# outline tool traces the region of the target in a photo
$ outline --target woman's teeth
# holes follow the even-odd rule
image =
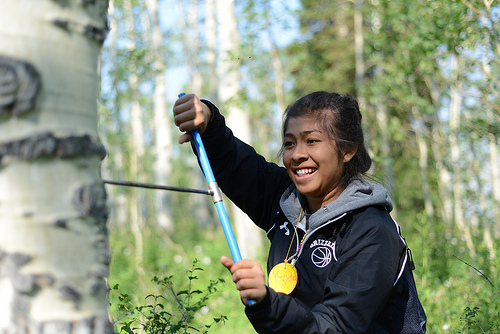
[[[299,169],[301,170],[297,170],[296,173],[297,175],[302,176],[300,175],[310,174],[314,172],[314,169]]]

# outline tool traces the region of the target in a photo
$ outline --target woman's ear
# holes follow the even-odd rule
[[[353,158],[357,151],[358,147],[358,145],[356,145],[354,146],[348,150],[345,151],[343,155],[343,163],[347,163],[348,162]]]

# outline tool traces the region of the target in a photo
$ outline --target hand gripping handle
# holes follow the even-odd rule
[[[237,262],[242,259],[230,222],[222,200],[222,196],[216,182],[208,157],[198,129],[195,129],[190,132],[192,136],[198,157],[204,174],[209,187],[213,192],[213,197],[215,206],[231,253],[233,261]],[[252,299],[247,300],[248,305],[252,305],[256,303],[256,301]],[[182,93],[178,96],[179,98],[186,94]]]

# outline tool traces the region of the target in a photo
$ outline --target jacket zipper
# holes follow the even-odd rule
[[[296,257],[297,259],[298,260],[304,248],[304,246],[311,235],[312,235],[317,231],[322,228],[346,216],[347,214],[348,213],[343,213],[343,214],[333,219],[318,227],[309,233],[308,233],[301,228],[301,230],[307,233],[305,238],[302,243],[300,250],[297,248],[299,247],[298,234],[297,237],[297,245],[296,249],[299,251]]]

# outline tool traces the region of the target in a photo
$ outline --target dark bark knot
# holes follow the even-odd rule
[[[32,136],[18,140],[4,143],[0,143],[0,166],[2,163],[2,159],[6,157],[10,157],[22,160],[33,160],[42,157],[56,157],[63,158],[82,157],[96,155],[102,159],[106,156],[106,151],[99,139],[89,135],[75,136],[71,136],[60,138],[55,137],[52,133],[48,132],[36,134]]]
[[[98,224],[104,224],[107,220],[109,212],[106,203],[107,196],[105,188],[103,182],[98,182],[93,184],[83,186],[77,189],[74,194],[73,199],[73,204],[80,214],[85,215],[83,216],[89,215],[95,218]]]
[[[103,28],[98,27],[91,25],[86,25],[84,28],[84,32],[86,36],[95,41],[98,42],[103,43],[109,31],[108,27],[106,26]]]
[[[103,20],[103,25],[99,26],[92,23],[88,23],[84,24],[66,19],[67,18],[56,18],[51,21],[56,26],[64,30],[76,32],[82,34],[88,38],[94,41],[99,43],[103,43],[106,37],[109,32],[109,26],[108,21],[105,14]],[[82,0],[82,6],[92,6],[96,5],[94,0]],[[107,4],[101,9],[104,14],[107,12]]]
[[[60,6],[65,7],[69,7],[71,4],[69,0],[56,0],[54,1],[60,5]],[[83,6],[94,5],[96,4],[96,0],[80,0],[80,2]]]
[[[2,252],[0,255],[0,277],[7,277],[11,282],[16,292],[20,294],[32,294],[37,292],[42,287],[47,286],[51,286],[55,281],[52,276],[44,274],[24,274],[20,271],[22,267],[32,261],[32,256],[27,254],[17,252],[13,253],[8,253]]]
[[[60,286],[57,290],[60,295],[62,299],[76,301],[80,299],[81,299],[81,294],[76,288],[69,285],[62,285],[64,286]]]
[[[0,116],[5,115],[16,115],[24,113],[34,108],[37,97],[41,89],[41,76],[34,66],[26,62],[16,59],[0,55]]]

